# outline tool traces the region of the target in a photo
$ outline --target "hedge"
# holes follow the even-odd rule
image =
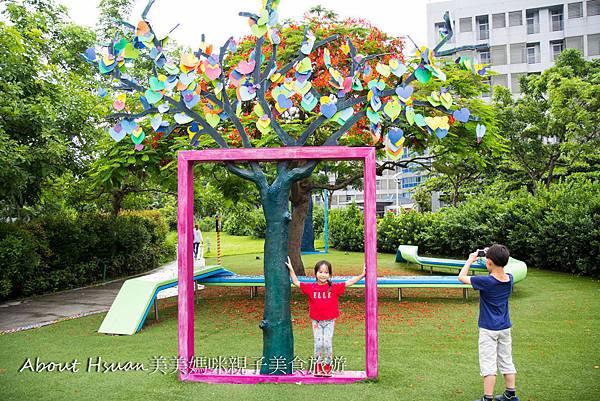
[[[251,236],[255,238],[265,238],[266,232],[266,221],[263,213],[262,208],[253,208],[251,209],[239,209],[231,212],[224,218],[223,229],[226,232],[231,235],[244,236]]]
[[[528,265],[540,268],[594,276],[600,276],[600,184],[590,181],[579,181],[555,184],[548,190],[541,188],[535,196],[524,190],[506,194],[497,194],[490,190],[483,194],[471,197],[468,201],[457,206],[444,208],[435,213],[404,212],[397,216],[390,214],[378,220],[378,249],[383,252],[394,253],[400,244],[419,245],[420,253],[456,257],[464,257],[475,249],[494,243],[502,243],[508,246],[512,256],[525,261]],[[341,250],[363,251],[363,213],[355,206],[344,209],[337,209],[331,212],[330,229],[330,239],[333,246]]]
[[[158,267],[160,260],[166,256],[174,257],[174,249],[167,248],[164,243],[168,226],[158,211],[142,211],[140,212],[124,212],[116,218],[105,215],[84,215],[73,217],[58,215],[39,218],[30,222],[0,223],[0,299],[9,299],[79,287],[103,280],[121,277],[144,272]]]

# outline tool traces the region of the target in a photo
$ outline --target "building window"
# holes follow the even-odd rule
[[[558,41],[551,41],[550,44],[550,51],[552,59],[552,61],[555,61],[558,57],[564,50],[564,43],[563,39]]]
[[[514,73],[512,74],[511,75],[511,91],[513,94],[517,94],[521,93],[520,86],[520,81],[521,77],[525,75],[524,73]]]
[[[403,178],[402,177],[401,186],[402,189],[413,188],[419,185],[422,181],[423,176],[415,176],[411,177]]]
[[[583,17],[583,2],[576,2],[574,3],[569,3],[568,6],[568,18],[570,19],[575,18],[579,18]]]
[[[540,32],[539,19],[539,11],[535,10],[529,10],[527,11],[526,11],[527,33],[530,34],[535,34]]]
[[[600,0],[588,0],[587,3],[587,16],[591,16],[600,15]]]
[[[600,54],[600,34],[592,34],[594,35],[589,35],[587,36],[588,48],[588,56],[599,56]]]
[[[510,27],[515,26],[519,26],[523,25],[522,16],[522,11],[512,11],[514,12],[509,12],[509,25]]]
[[[478,50],[478,62],[481,64],[490,64],[491,60],[490,57],[490,51],[489,49],[485,49],[483,50]]]
[[[538,43],[534,43],[532,44],[527,44],[526,52],[527,56],[527,64],[533,64],[540,63],[540,44]]]
[[[459,20],[460,30],[461,34],[463,32],[472,32],[472,18],[470,17],[464,17],[466,18],[460,18]]]
[[[510,45],[510,64],[520,64],[525,63],[525,47],[526,47],[525,43],[516,43]]]
[[[496,86],[497,85],[505,87],[508,87],[508,78],[506,74],[501,74],[503,75],[498,74],[500,75],[494,75],[490,77],[492,86]]]
[[[492,17],[492,25],[493,29],[501,28],[505,28],[506,26],[506,20],[505,13],[501,13],[497,14],[493,14]]]
[[[565,47],[567,48],[571,48],[579,50],[583,55],[584,48],[583,43],[583,36],[576,36],[574,37],[569,37],[565,38]]]
[[[346,195],[346,202],[351,202],[352,200],[352,195]]]
[[[498,46],[493,46],[490,48],[491,58],[491,64],[497,66],[502,65],[506,65],[507,63],[507,49],[506,45],[500,45]]]
[[[550,27],[551,31],[562,31],[563,29],[563,10],[561,5],[559,8],[554,8],[550,10],[550,16],[551,20]]]
[[[477,40],[488,40],[489,38],[489,20],[487,15],[483,16],[477,16],[476,18],[477,32]]]

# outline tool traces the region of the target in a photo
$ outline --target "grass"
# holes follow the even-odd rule
[[[221,231],[220,235],[221,251],[221,256],[243,255],[252,254],[262,254],[264,250],[264,239],[259,239],[248,236],[233,236]],[[216,258],[217,254],[217,232],[203,232],[204,244],[204,256],[207,258]],[[177,233],[173,231],[168,234],[167,239],[168,243],[172,243],[176,248],[177,244]],[[323,239],[315,240],[315,246],[319,249],[323,248]],[[210,243],[210,252],[209,250]]]
[[[220,233],[221,256],[240,255],[255,253],[262,253],[264,246],[264,239],[258,239],[248,236],[233,236],[223,232]],[[206,258],[217,257],[217,246],[218,244],[216,232],[203,232],[204,242],[204,255]],[[208,246],[210,243],[210,253],[208,250]]]
[[[177,309],[175,300],[163,303],[160,322],[149,319],[141,332],[133,336],[105,336],[96,332],[105,314],[65,321],[37,329],[0,336],[0,400],[31,400],[98,399],[109,400],[184,399],[303,400],[316,398],[331,400],[471,400],[481,395],[481,380],[478,374],[477,339],[478,300],[475,295],[465,302],[458,289],[405,289],[403,302],[397,302],[395,290],[379,290],[379,382],[347,385],[213,385],[198,383],[180,383],[174,374],[151,374],[147,372],[124,372],[98,373],[85,371],[86,359],[99,357],[108,362],[140,362],[149,367],[152,356],[173,357],[177,349]],[[511,301],[511,315],[513,323],[513,354],[518,371],[517,382],[521,400],[595,400],[600,392],[600,283],[596,280],[530,268],[527,279],[517,285]],[[249,299],[247,289],[227,288],[207,288],[201,292],[201,304],[196,310],[196,353],[202,356],[240,356],[255,357],[261,355],[262,337],[257,325],[262,315],[263,297]],[[334,339],[334,353],[347,359],[347,369],[364,369],[364,303],[361,289],[350,289],[341,302],[342,316],[338,319]],[[311,355],[312,341],[305,297],[295,290],[292,307],[296,353],[305,360]],[[75,358],[84,363],[78,373],[59,372],[17,372],[25,360],[37,356],[43,361],[70,362]],[[262,266],[262,253],[251,255],[224,256],[223,265],[238,273],[260,273]],[[334,252],[326,256],[333,264],[335,274],[354,274],[361,270],[363,254]],[[423,274],[420,270],[393,263],[394,255],[379,255],[379,274]],[[307,270],[323,255],[308,255],[304,257]],[[499,382],[495,389],[500,393],[502,386]]]

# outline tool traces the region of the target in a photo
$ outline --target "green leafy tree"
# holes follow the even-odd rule
[[[557,174],[564,175],[576,171],[597,171],[600,135],[600,64],[598,60],[586,61],[576,49],[568,49],[559,56],[554,66],[537,75],[533,74],[523,78],[521,82],[522,97],[514,100],[506,88],[496,87],[494,94],[494,103],[497,109],[497,117],[500,130],[508,140],[510,164],[504,166],[504,171],[514,180],[524,182],[532,192],[536,192],[536,187],[540,181],[548,188]]]
[[[97,97],[90,92],[93,69],[78,55],[95,41],[95,34],[88,29],[68,22],[64,8],[51,1],[22,0],[5,2],[3,13],[5,21],[0,21],[0,128],[0,153],[3,162],[0,167],[0,206],[3,215],[20,216],[24,207],[36,208],[45,189],[65,174],[75,177],[81,177],[89,165],[96,140],[100,135],[97,127],[106,111]]]

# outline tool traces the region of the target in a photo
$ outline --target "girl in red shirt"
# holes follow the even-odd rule
[[[288,256],[287,266],[289,270],[291,279],[293,284],[301,289],[302,292],[308,296],[309,310],[309,315],[312,320],[312,324],[314,340],[314,356],[316,360],[315,376],[331,376],[332,348],[332,341],[335,320],[339,315],[339,296],[343,294],[346,287],[354,284],[365,277],[365,268],[360,275],[351,278],[345,282],[341,283],[331,283],[332,271],[332,266],[328,261],[324,260],[317,262],[314,268],[316,283],[301,283],[298,279]]]

